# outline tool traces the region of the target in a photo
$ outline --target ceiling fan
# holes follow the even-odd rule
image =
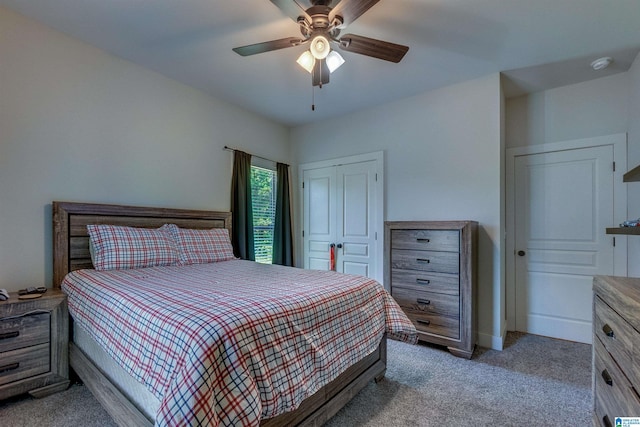
[[[344,60],[338,52],[331,49],[331,45],[338,46],[341,50],[364,55],[396,63],[400,62],[410,47],[352,34],[340,35],[341,31],[376,4],[380,0],[270,0],[281,10],[299,24],[302,37],[291,37],[233,48],[235,52],[243,56],[247,56],[302,45],[309,43],[310,47],[296,61],[312,75],[312,86],[321,86],[329,82],[329,74],[343,64]]]

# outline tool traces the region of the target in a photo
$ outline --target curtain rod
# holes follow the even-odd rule
[[[281,163],[261,156],[250,154],[252,153],[247,153],[249,154],[253,157],[255,157],[268,161],[275,163]],[[231,147],[229,147],[225,145],[224,148],[225,150],[234,151],[241,151],[243,150],[238,150]]]

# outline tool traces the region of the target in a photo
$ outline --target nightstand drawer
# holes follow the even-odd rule
[[[50,312],[44,313],[36,314],[0,320],[0,353],[44,343],[50,342]]]
[[[11,293],[8,300],[0,302],[0,365],[0,400],[26,392],[35,397],[42,397],[67,388],[69,384],[68,343],[68,315],[66,295],[58,289],[50,289],[39,298],[20,300],[17,293]]]
[[[460,261],[459,254],[454,252],[423,251],[413,250],[394,250],[391,254],[391,269],[401,269],[423,271],[446,273],[455,274],[459,274],[459,265]]]
[[[7,352],[0,353],[0,385],[2,385],[47,372],[50,370],[50,347],[48,343],[38,345],[19,349]]]
[[[441,230],[419,229],[392,230],[392,249],[399,249],[424,250],[431,250],[459,252],[460,244],[460,233],[456,230]]]

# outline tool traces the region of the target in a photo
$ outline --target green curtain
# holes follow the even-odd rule
[[[232,179],[231,199],[232,219],[232,241],[235,256],[248,260],[254,261],[255,257],[253,223],[253,215],[251,191],[251,155],[241,151],[234,150],[234,161]]]
[[[278,162],[276,171],[277,177],[276,206],[274,230],[272,263],[288,266],[293,266],[293,247],[290,193],[289,165]]]

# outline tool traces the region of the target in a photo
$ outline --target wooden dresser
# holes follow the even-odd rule
[[[640,344],[640,279],[635,278],[604,276],[596,276],[593,281],[593,332],[593,371],[594,425],[614,426],[616,417],[640,417]]]
[[[0,302],[0,399],[28,392],[35,397],[41,397],[67,388],[69,384],[68,363],[68,317],[66,295],[59,290],[50,289],[38,299],[18,300],[18,293],[10,293],[10,299]]]
[[[390,289],[392,295],[418,329],[418,339],[448,347],[449,351],[457,356],[471,358],[476,343],[476,314],[475,310],[477,226],[476,221],[423,221],[419,222],[387,221],[385,225],[385,282]]]

